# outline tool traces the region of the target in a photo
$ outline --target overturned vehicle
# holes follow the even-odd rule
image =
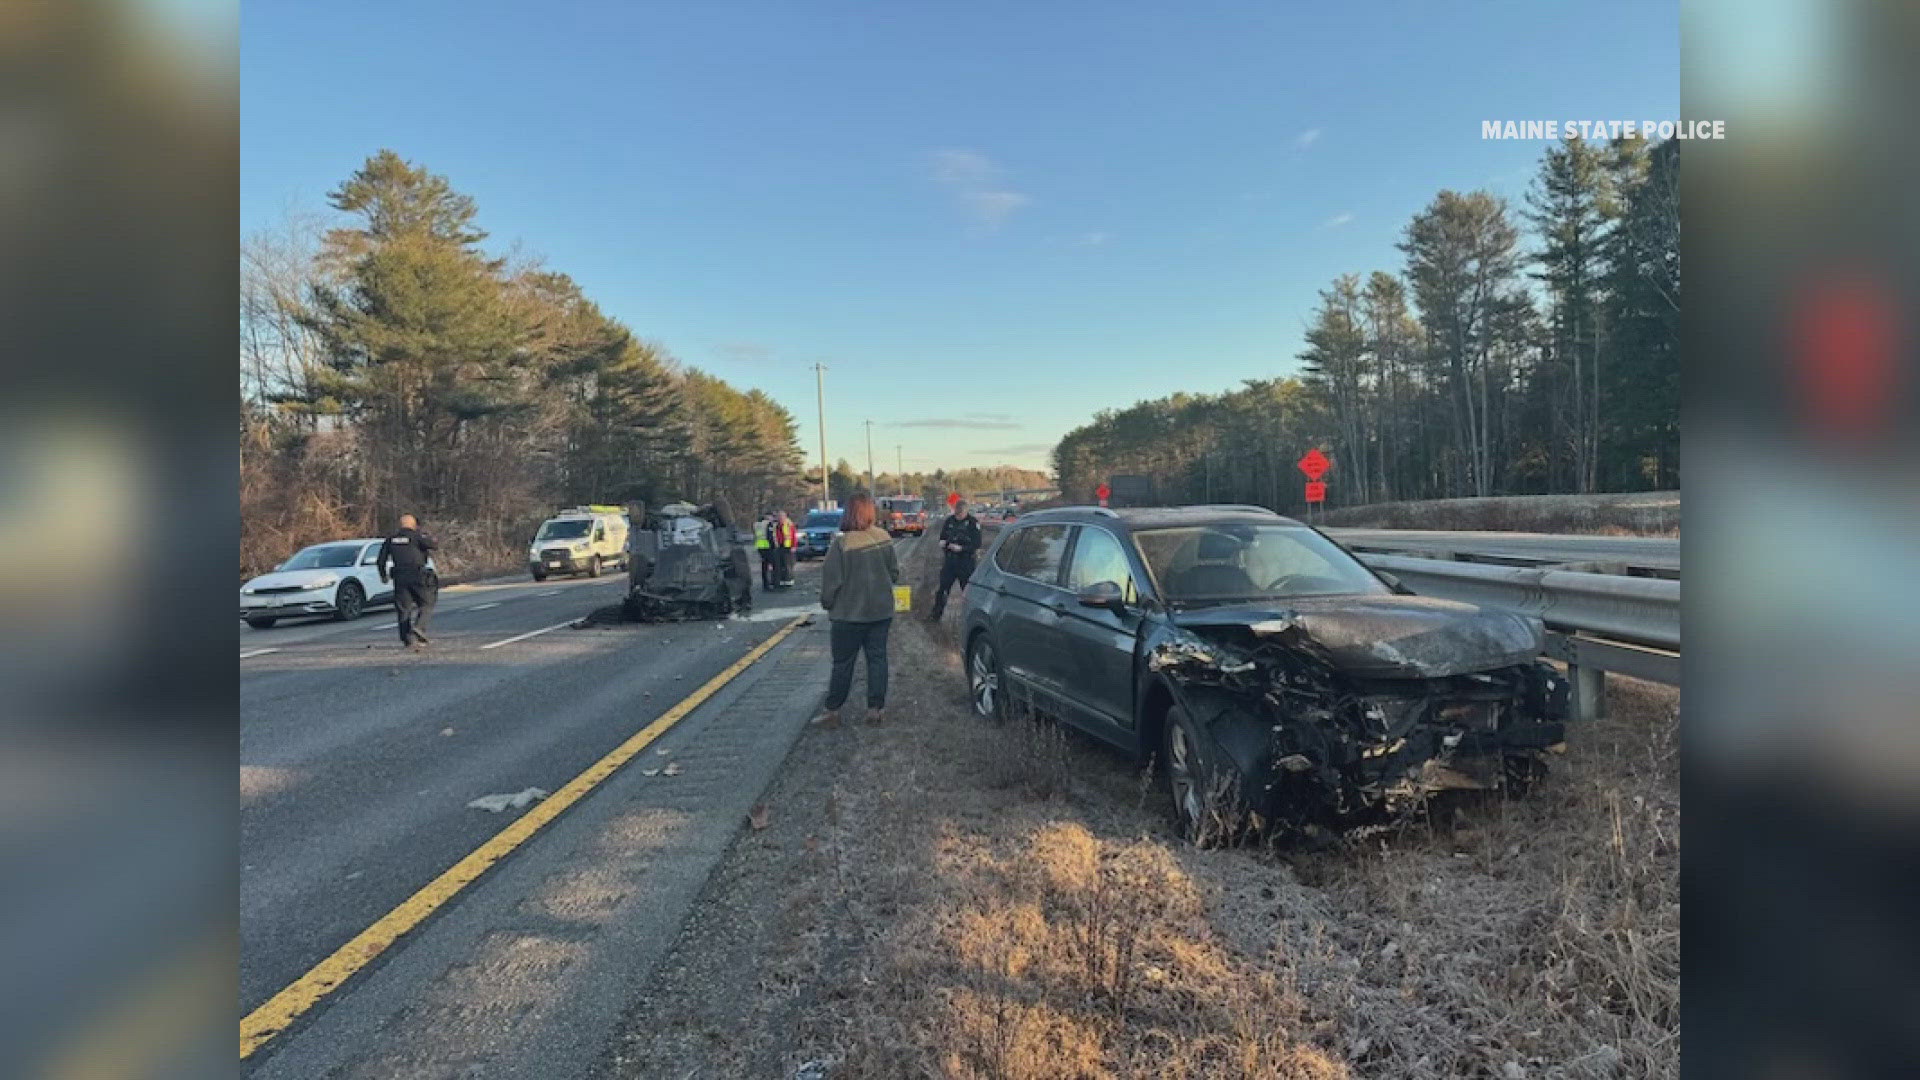
[[[630,515],[635,525],[630,534],[630,586],[623,605],[625,617],[634,621],[666,621],[721,618],[750,609],[752,593],[748,549],[753,536],[735,528],[724,503],[703,506],[683,502],[666,505],[649,514],[644,505],[636,506]]]
[[[1162,766],[1175,819],[1189,835],[1215,835],[1249,823],[1282,833],[1322,834],[1382,822],[1450,789],[1525,791],[1563,741],[1569,691],[1564,677],[1537,659],[1544,639],[1539,620],[1509,611],[1411,594],[1311,528],[1256,507],[1066,508],[1032,513],[1004,532],[967,587],[966,667],[976,712],[998,719],[1027,704]]]

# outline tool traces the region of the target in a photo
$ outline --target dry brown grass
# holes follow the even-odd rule
[[[1134,764],[1079,737],[1020,721],[991,726],[970,714],[956,646],[946,628],[916,621],[895,630],[892,720],[884,727],[809,732],[774,790],[775,828],[742,837],[715,902],[759,907],[716,934],[736,939],[728,949],[687,946],[671,980],[635,1019],[626,1075],[792,1075],[800,1063],[826,1062],[829,1077],[1642,1077],[1678,1074],[1678,797],[1674,698],[1663,689],[1618,683],[1609,720],[1575,731],[1572,752],[1528,800],[1438,807],[1429,819],[1308,857],[1247,846],[1201,851],[1173,837],[1159,793]]]
[[[1316,523],[1336,527],[1435,530],[1509,531],[1629,536],[1637,535],[1678,536],[1681,513],[1680,492],[1657,492],[1467,498],[1384,503],[1342,508],[1326,512]]]

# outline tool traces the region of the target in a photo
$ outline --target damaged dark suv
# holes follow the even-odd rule
[[[1546,755],[1563,743],[1567,682],[1539,657],[1544,628],[1531,616],[1409,593],[1309,526],[1254,506],[1194,506],[1175,508],[1059,508],[1031,513],[1003,531],[965,590],[964,655],[974,707],[983,716],[1003,720],[1010,705],[1028,705],[1164,767],[1176,820],[1190,836],[1241,820],[1282,832],[1321,834],[1384,820],[1445,788],[1520,789],[1543,773]]]

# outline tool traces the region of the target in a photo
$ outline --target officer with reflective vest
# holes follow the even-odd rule
[[[771,545],[770,532],[774,517],[769,514],[762,517],[755,525],[755,545],[758,555],[763,591],[771,591],[775,585],[774,572],[775,568]]]
[[[777,587],[791,587],[794,583],[792,575],[793,565],[798,538],[798,530],[785,511],[781,509],[770,526],[770,545],[775,557],[775,573]]]

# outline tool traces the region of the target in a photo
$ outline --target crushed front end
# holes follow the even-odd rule
[[[677,504],[664,508],[649,524],[649,529],[633,534],[631,551],[634,567],[623,611],[629,620],[644,622],[675,621],[722,618],[751,608],[751,588],[746,548],[724,524],[724,518],[710,520],[689,504]]]
[[[1564,677],[1536,659],[1541,631],[1536,621],[1499,613],[1494,621],[1447,623],[1431,605],[1416,605],[1413,628],[1398,612],[1369,611],[1363,626],[1347,613],[1286,613],[1265,618],[1210,618],[1171,627],[1145,654],[1146,668],[1169,681],[1200,731],[1208,733],[1237,800],[1258,819],[1279,830],[1339,829],[1385,820],[1449,789],[1521,789],[1544,773],[1547,756],[1563,743],[1569,691]]]

